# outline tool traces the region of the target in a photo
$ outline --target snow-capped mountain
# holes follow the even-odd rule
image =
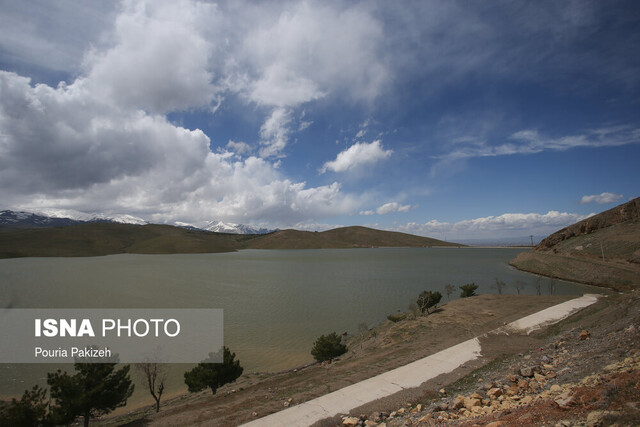
[[[90,214],[77,211],[52,209],[39,209],[36,213],[32,212],[4,210],[0,212],[0,226],[12,228],[29,228],[52,227],[58,227],[67,226],[90,222],[114,222],[118,223],[142,225],[147,224],[143,219],[129,215],[119,215],[109,216],[101,214]]]
[[[226,223],[221,221],[211,221],[202,228],[203,230],[208,231],[220,233],[239,234],[266,234],[275,231],[262,228],[257,228],[241,224],[230,223]]]
[[[9,210],[0,211],[0,227],[9,228],[27,228],[60,227],[93,222],[109,222],[125,224],[144,225],[149,223],[141,218],[126,214],[118,215],[108,215],[93,213],[87,213],[73,210],[55,209],[37,209],[36,212],[15,211]],[[258,228],[241,224],[227,223],[220,221],[211,221],[201,228],[189,223],[175,221],[172,225],[193,230],[201,230],[221,233],[240,234],[266,234],[275,231],[264,228]]]
[[[9,228],[29,228],[52,227],[59,227],[77,224],[80,222],[69,218],[60,218],[38,215],[30,212],[5,210],[0,212],[0,225]]]

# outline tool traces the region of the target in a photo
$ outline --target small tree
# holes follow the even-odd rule
[[[498,293],[498,294],[502,294],[503,290],[506,288],[506,284],[505,282],[500,280],[497,278],[496,277],[494,287],[497,289]]]
[[[476,295],[475,291],[478,287],[479,286],[474,283],[471,283],[460,286],[460,288],[462,291],[460,297],[462,298],[471,297]]]
[[[160,400],[165,388],[164,383],[166,379],[164,366],[157,363],[146,362],[135,365],[136,369],[143,374],[145,380],[146,380],[149,392],[155,401],[156,403],[156,412],[159,412],[160,408]]]
[[[517,280],[514,285],[518,295],[520,294],[522,290],[526,287],[526,283],[521,280]]]
[[[450,301],[450,297],[455,291],[455,286],[451,284],[447,284],[446,286],[445,284],[445,293],[446,291],[448,301]]]
[[[47,409],[50,402],[46,398],[47,390],[36,385],[30,390],[25,390],[20,400],[13,399],[7,406],[0,411],[0,427],[27,426],[42,426],[53,425],[49,419]]]
[[[341,342],[341,338],[334,331],[330,334],[326,335],[321,335],[314,343],[311,352],[312,356],[319,362],[328,360],[329,361],[347,352],[347,346]]]
[[[77,416],[82,415],[84,419],[84,427],[88,426],[91,418],[109,413],[119,407],[124,406],[134,390],[129,374],[130,367],[127,365],[115,371],[116,363],[81,363],[75,362],[74,367],[77,373],[72,376],[58,369],[55,373],[47,373],[47,382],[50,386],[50,393],[56,404],[52,409],[52,414],[57,424],[68,424],[74,421]]]
[[[534,285],[534,286],[536,290],[536,295],[541,295],[541,289],[542,287],[541,282],[541,278],[539,277],[537,277],[535,282]]]
[[[189,392],[197,392],[209,387],[214,395],[218,388],[225,384],[233,382],[242,374],[243,369],[240,365],[238,360],[235,360],[235,353],[231,353],[229,349],[225,346],[223,349],[223,363],[215,363],[214,360],[219,360],[219,353],[209,353],[209,357],[192,369],[184,374],[185,382],[188,387]]]
[[[419,296],[417,300],[417,305],[423,315],[426,310],[428,316],[429,312],[429,308],[433,307],[437,307],[437,305],[440,301],[442,297],[441,293],[436,291],[437,292],[427,291],[423,291]]]

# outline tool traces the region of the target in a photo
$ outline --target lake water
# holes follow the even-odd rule
[[[507,262],[523,249],[466,248],[381,248],[377,249],[313,250],[246,250],[234,253],[181,255],[138,255],[128,254],[87,258],[28,258],[0,260],[0,306],[33,308],[224,308],[224,343],[236,354],[246,372],[283,370],[311,362],[310,349],[316,337],[333,331],[355,333],[363,322],[370,327],[386,319],[388,314],[407,310],[422,290],[438,290],[446,297],[444,286],[449,283],[458,286],[472,281],[479,285],[478,293],[497,293],[493,286],[497,278],[507,283],[504,293],[517,293],[514,284],[518,281],[524,284],[523,294],[536,294],[536,281],[544,295],[550,293],[551,283],[555,294],[583,294],[589,287],[557,280],[553,281],[516,270]],[[41,381],[50,366],[32,365],[0,365],[0,395],[20,393],[32,385],[34,376]],[[180,383],[181,374],[175,378]]]

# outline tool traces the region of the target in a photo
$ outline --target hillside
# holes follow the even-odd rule
[[[640,286],[640,197],[631,201],[562,229],[541,241],[534,251],[521,253],[510,262],[519,269],[543,275],[594,285],[611,287],[620,290]]]
[[[107,223],[90,223],[58,228],[43,228],[4,232],[0,234],[0,258],[31,257],[51,257],[96,256],[123,253],[158,254],[163,253],[201,253],[234,251],[237,245],[236,236],[195,231],[166,225],[138,225]]]
[[[270,234],[259,236],[246,242],[242,247],[256,249],[309,249],[332,248],[355,248],[378,247],[420,247],[443,246],[459,246],[459,245],[430,238],[417,236],[403,233],[378,230],[357,226],[334,229],[322,232],[312,232],[293,230],[281,230]]]
[[[279,231],[264,235],[245,235],[214,233],[165,225],[139,225],[108,223],[88,223],[66,227],[19,230],[0,232],[0,258],[31,257],[47,257],[96,256],[123,253],[153,254],[230,252],[240,249],[287,249],[381,247],[420,247],[438,245],[444,246],[453,244],[433,239],[405,234],[370,229],[362,227],[348,227],[317,233],[292,230]]]

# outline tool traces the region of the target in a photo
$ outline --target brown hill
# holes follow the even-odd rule
[[[401,233],[376,230],[363,227],[349,227],[320,232],[310,232],[291,230],[284,230],[264,235],[241,235],[216,233],[186,229],[164,225],[136,225],[105,223],[91,223],[66,227],[7,231],[0,233],[0,258],[61,256],[95,256],[122,253],[159,254],[186,253],[205,253],[228,252],[240,249],[296,249],[329,248],[388,247],[458,246],[454,244],[433,239]]]
[[[334,229],[322,232],[312,232],[293,230],[281,230],[270,234],[257,236],[246,242],[243,247],[257,249],[308,249],[331,248],[355,248],[378,247],[420,247],[443,246],[460,246],[457,244],[446,242],[435,239],[396,232],[383,231],[359,226],[353,226]]]
[[[519,269],[544,275],[583,283],[620,289],[627,289],[640,285],[640,197],[626,203],[586,219],[556,232],[545,239],[531,252],[522,252],[510,263]]]

